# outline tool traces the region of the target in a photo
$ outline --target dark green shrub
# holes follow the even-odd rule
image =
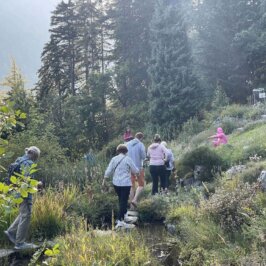
[[[110,226],[112,222],[112,211],[114,211],[115,217],[118,211],[118,201],[117,196],[112,193],[103,194],[99,193],[95,193],[90,199],[87,194],[83,194],[77,202],[73,205],[72,210],[76,212],[86,218],[89,224],[90,224],[94,227],[101,227],[106,225]]]
[[[228,117],[224,117],[222,121],[221,126],[223,129],[226,135],[227,134],[231,134],[235,129],[239,127],[239,125],[236,120],[236,119]]]
[[[205,146],[201,146],[190,152],[186,153],[179,163],[182,167],[179,172],[178,175],[182,177],[185,173],[183,172],[189,169],[194,170],[194,169],[196,165],[200,165],[205,167],[205,170],[201,178],[201,181],[208,181],[206,182],[212,181],[215,173],[216,172],[223,166],[222,159],[216,154],[214,150],[209,148]]]
[[[138,207],[139,217],[142,222],[155,222],[162,221],[165,217],[168,209],[168,205],[165,198],[163,196],[157,195],[150,198],[143,200],[140,202]]]
[[[98,157],[105,158],[109,159],[116,155],[116,149],[119,144],[123,143],[123,140],[121,135],[121,139],[115,139],[107,144],[100,152]]]

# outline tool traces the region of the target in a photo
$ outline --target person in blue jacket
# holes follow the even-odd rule
[[[24,198],[23,202],[19,205],[19,213],[17,217],[14,221],[6,231],[4,231],[5,234],[11,242],[15,244],[14,250],[15,248],[16,250],[25,249],[36,248],[37,246],[31,243],[25,242],[27,237],[31,218],[32,206],[32,194],[29,193],[27,198]],[[40,149],[35,146],[30,147],[25,149],[25,155],[21,157],[17,158],[16,162],[20,163],[20,167],[22,172],[25,176],[30,176],[30,171],[31,165],[37,161],[40,155]],[[39,187],[41,184],[39,181]]]

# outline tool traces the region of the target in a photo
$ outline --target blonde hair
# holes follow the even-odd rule
[[[29,148],[25,148],[25,153],[28,157],[29,159],[33,161],[37,161],[40,156],[40,149],[38,147],[34,146],[30,146]]]
[[[164,141],[162,141],[161,144],[165,147],[167,147],[167,143]]]

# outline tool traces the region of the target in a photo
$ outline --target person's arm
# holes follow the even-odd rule
[[[209,137],[208,138],[208,139],[217,138],[217,134],[216,134],[214,135],[213,135]]]
[[[164,155],[164,161],[169,161],[169,155],[170,155],[168,150],[167,149],[164,145],[161,145]]]
[[[127,157],[130,168],[132,174],[137,175],[139,174],[139,170],[136,166],[132,159],[128,157],[128,159]]]
[[[141,147],[141,159],[144,160],[145,160],[146,156],[146,152],[145,147],[143,143],[140,144],[142,144]]]
[[[114,165],[114,159],[112,158],[105,172],[104,177],[105,178],[106,178],[110,177],[113,171]]]

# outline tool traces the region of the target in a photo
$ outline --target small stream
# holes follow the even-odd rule
[[[143,225],[142,225],[137,228],[143,237],[143,239],[148,246],[149,246],[150,250],[152,253],[156,258],[161,265],[168,266],[173,266],[172,261],[169,257],[169,255],[173,248],[176,242],[176,239],[171,236],[167,231],[164,225],[162,224],[145,224]]]
[[[137,229],[140,235],[158,262],[158,265],[171,266],[173,265],[171,261],[169,264],[169,253],[171,252],[172,248],[176,242],[174,238],[168,233],[163,224],[143,224],[139,226],[138,225]],[[29,252],[15,252],[9,247],[0,249],[0,266],[27,266],[29,263],[34,252],[33,251]],[[4,252],[11,253],[9,256],[3,256]]]

